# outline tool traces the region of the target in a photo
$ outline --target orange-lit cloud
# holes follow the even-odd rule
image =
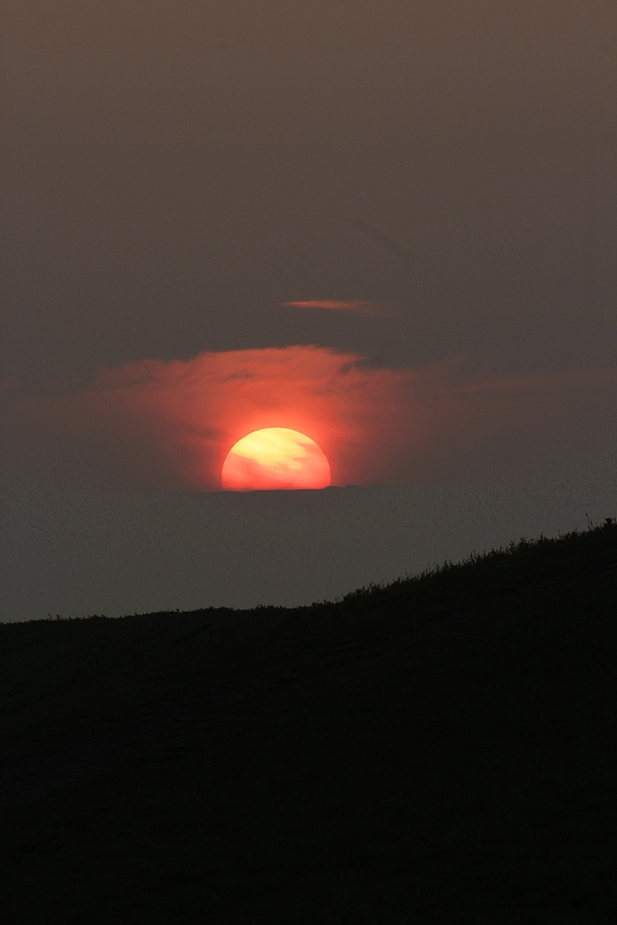
[[[348,301],[326,300],[310,300],[306,301],[298,301],[282,302],[277,304],[286,307],[290,307],[304,309],[316,309],[349,312],[360,314],[379,316],[389,314],[389,308],[385,303],[377,302],[354,300]]]
[[[524,466],[566,454],[612,433],[617,415],[617,369],[500,376],[488,374],[467,376],[460,357],[415,370],[378,367],[359,356],[310,345],[201,354],[187,361],[144,360],[114,369],[101,369],[87,385],[64,384],[43,394],[28,394],[13,385],[2,397],[1,424],[5,457],[23,470],[30,465],[67,474],[88,472],[96,484],[151,490],[220,490],[222,465],[232,446],[249,433],[265,428],[290,428],[313,439],[326,455],[335,485],[438,483],[524,474]]]

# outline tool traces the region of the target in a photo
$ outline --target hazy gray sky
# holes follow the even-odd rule
[[[587,527],[587,516],[596,523],[617,513],[617,484],[603,468],[604,462],[578,471],[553,471],[550,486],[538,482],[525,484],[344,488],[330,488],[323,491],[177,494],[146,494],[96,493],[50,489],[48,484],[3,493],[1,500],[0,537],[0,620],[46,619],[48,614],[76,617],[100,613],[108,616],[214,606],[249,608],[261,604],[294,606],[337,597],[372,582],[388,581],[475,553],[481,553],[525,536],[551,535]]]
[[[462,352],[501,371],[613,366],[617,339],[617,4],[612,0],[425,0],[260,2],[143,0],[86,4],[74,0],[4,0],[2,7],[2,235],[5,247],[2,280],[3,374],[45,378],[148,358],[190,358],[200,352],[308,344],[377,355],[388,364],[417,366]],[[277,303],[308,300],[355,300],[393,304],[400,309],[388,319],[342,313],[292,312]],[[357,230],[356,217],[408,248],[416,262],[407,264]]]
[[[61,481],[66,489],[188,493],[219,490],[221,465],[232,444],[251,430],[267,427],[295,429],[317,441],[329,460],[334,485],[398,486],[513,483],[532,477],[550,482],[556,467],[591,473],[589,460],[602,458],[603,479],[593,481],[597,503],[610,499],[617,448],[617,0],[347,0],[256,2],[177,0],[4,0],[0,13],[1,363],[0,422],[2,476],[22,492],[23,529],[37,535],[37,502],[27,486]],[[490,504],[468,512],[487,536]],[[18,579],[25,588],[34,559]],[[328,541],[353,529],[338,525]]]

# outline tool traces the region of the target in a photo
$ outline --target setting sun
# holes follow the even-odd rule
[[[330,485],[331,475],[329,463],[321,448],[309,437],[297,431],[286,428],[275,427],[255,431],[242,438],[232,448],[226,458],[222,469],[221,480],[223,489],[239,491],[289,489],[320,489]]]

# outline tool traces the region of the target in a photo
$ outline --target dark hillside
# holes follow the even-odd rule
[[[481,923],[617,923],[617,524],[609,519],[603,526],[552,540],[542,538],[384,587],[363,588],[340,601],[295,609],[215,610],[0,625],[0,904],[6,925],[153,925],[163,923]]]

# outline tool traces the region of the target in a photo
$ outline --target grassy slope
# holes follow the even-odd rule
[[[340,602],[293,610],[262,608],[248,612],[218,610],[77,621],[48,621],[0,626],[0,892],[3,922],[11,923],[106,923],[433,923],[617,923],[617,525],[609,523],[586,533],[518,546],[416,579],[359,591]]]

